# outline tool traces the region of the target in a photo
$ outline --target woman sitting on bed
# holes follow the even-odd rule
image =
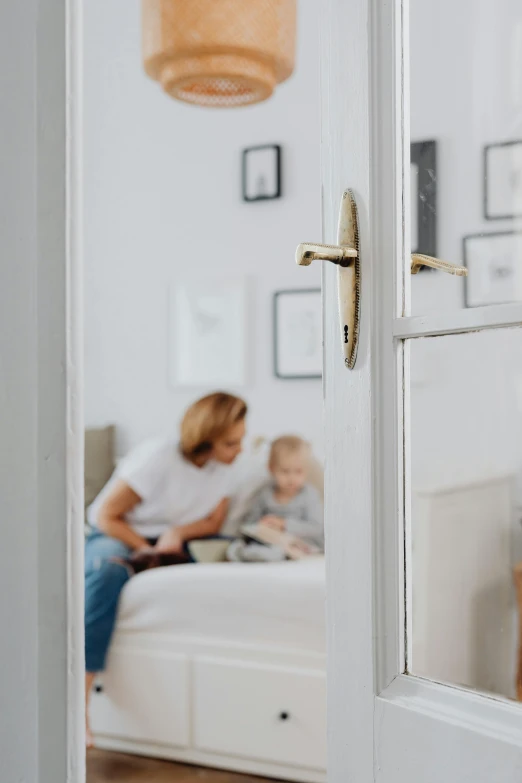
[[[115,623],[119,597],[122,589],[129,578],[129,572],[124,563],[134,553],[145,552],[166,553],[182,555],[185,541],[217,535],[227,515],[229,497],[233,483],[231,465],[240,453],[245,432],[246,402],[226,393],[215,393],[198,401],[188,409],[182,421],[179,445],[172,441],[155,441],[144,444],[123,460],[110,481],[89,509],[88,518],[94,530],[86,542],[85,559],[85,622],[86,698],[87,708],[95,674],[104,669],[107,653]],[[92,744],[87,713],[86,730],[87,747]]]

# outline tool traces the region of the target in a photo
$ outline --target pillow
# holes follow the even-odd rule
[[[194,540],[188,543],[188,550],[193,560],[197,563],[205,563],[226,562],[226,553],[231,541],[217,538],[210,539]]]
[[[115,468],[114,449],[114,443],[115,429],[113,425],[102,428],[88,428],[85,433],[85,452],[84,475],[85,503],[85,510],[89,507],[110,479]]]

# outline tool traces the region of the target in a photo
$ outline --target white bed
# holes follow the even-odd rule
[[[293,562],[257,564],[243,563],[220,563],[192,565],[158,569],[140,574],[129,582],[123,594],[119,613],[118,628],[120,633],[168,633],[218,639],[223,641],[277,646],[282,649],[296,649],[324,653],[325,645],[324,596],[324,558]]]
[[[326,764],[324,572],[323,558],[305,561],[268,564],[213,563],[171,567],[146,572],[130,580],[122,595],[117,627],[107,669],[93,696],[91,716],[97,744],[106,748],[180,760],[301,781],[324,781]]]

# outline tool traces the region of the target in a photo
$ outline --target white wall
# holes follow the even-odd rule
[[[321,452],[322,432],[322,394],[320,381],[279,381],[272,376],[272,293],[277,289],[319,286],[320,269],[298,269],[293,262],[296,243],[321,238],[319,157],[320,148],[318,24],[319,4],[311,0],[300,1],[297,68],[294,77],[265,104],[236,110],[207,110],[176,103],[143,74],[140,49],[140,3],[136,0],[90,0],[84,4],[85,92],[85,227],[86,422],[89,426],[113,421],[118,427],[120,452],[151,435],[173,432],[181,412],[199,392],[173,390],[168,384],[168,286],[173,282],[197,275],[249,278],[252,294],[250,351],[255,358],[252,376],[243,393],[251,404],[250,433],[270,436],[294,430],[311,439]],[[284,199],[260,204],[242,204],[240,189],[240,152],[245,146],[273,142],[283,144]]]

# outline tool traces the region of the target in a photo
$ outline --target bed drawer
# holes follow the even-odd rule
[[[201,750],[322,770],[326,768],[326,692],[324,672],[306,669],[284,668],[206,658],[197,658],[194,665],[194,746]]]
[[[98,682],[104,690],[92,693],[91,720],[93,732],[105,736],[184,748],[190,744],[190,708],[189,701],[190,685],[189,681],[190,669],[188,659],[183,655],[150,651],[133,651],[117,648],[111,651],[107,670]]]

